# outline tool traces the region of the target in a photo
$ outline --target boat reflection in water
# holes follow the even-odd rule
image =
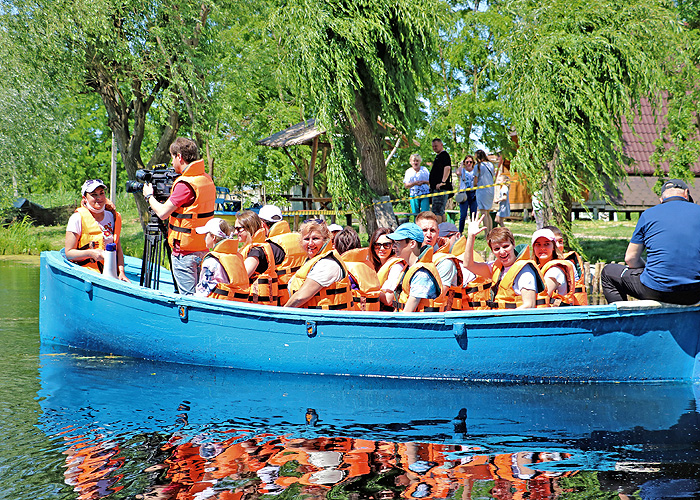
[[[524,498],[565,498],[574,492],[613,492],[622,499],[638,490],[641,498],[699,497],[700,432],[693,385],[660,384],[512,385],[287,375],[185,366],[67,352],[41,346],[41,428],[64,454],[65,482],[83,499],[113,497],[178,499],[317,498]]]

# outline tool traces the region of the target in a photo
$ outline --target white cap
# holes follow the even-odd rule
[[[532,236],[531,244],[533,245],[538,238],[542,237],[553,242],[557,241],[554,233],[549,229],[539,229],[534,232]]]
[[[87,193],[91,193],[100,186],[106,189],[106,185],[99,179],[91,179],[93,180],[88,180],[83,183],[81,190],[81,195],[83,196]]]
[[[271,205],[265,205],[260,208],[258,215],[261,219],[267,222],[273,223],[278,222],[282,220],[282,215],[281,210],[277,206]]]
[[[204,226],[198,227],[194,230],[199,234],[203,234],[210,233],[215,236],[222,238],[229,238],[220,228],[221,218],[211,218]]]
[[[342,231],[343,229],[343,227],[338,224],[333,223],[328,226],[328,230],[331,232]]]

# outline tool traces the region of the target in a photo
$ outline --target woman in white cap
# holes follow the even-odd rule
[[[203,259],[198,283],[195,288],[195,295],[204,296],[226,300],[244,299],[242,297],[235,297],[236,292],[246,291],[244,300],[247,300],[248,279],[241,255],[237,253],[238,241],[235,237],[231,237],[232,229],[228,222],[220,218],[213,218],[204,225],[195,229],[198,234],[205,234],[205,242],[210,251]]]
[[[567,260],[563,260],[561,253],[556,244],[556,235],[549,229],[541,229],[534,232],[531,241],[531,250],[533,259],[537,264],[544,279],[547,293],[551,305],[555,306],[564,305],[574,305],[575,271],[573,264]]]
[[[129,281],[124,272],[124,259],[120,241],[121,225],[121,215],[117,212],[113,203],[107,198],[105,193],[106,185],[99,179],[92,179],[84,182],[81,189],[82,199],[80,205],[71,216],[67,225],[65,241],[65,255],[68,260],[102,273],[104,258],[104,251],[107,244],[116,243],[117,261],[117,275],[120,280]]]

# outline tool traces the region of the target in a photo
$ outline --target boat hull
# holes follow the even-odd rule
[[[700,328],[700,306],[674,306],[645,302],[530,310],[429,313],[375,313],[324,311],[281,308],[180,296],[165,289],[156,291],[104,277],[66,261],[59,252],[44,252],[41,259],[40,324],[42,342],[101,352],[172,362],[278,372],[439,379],[546,381],[690,381],[698,379],[697,357]],[[140,260],[127,258],[127,269],[136,274],[140,268]]]

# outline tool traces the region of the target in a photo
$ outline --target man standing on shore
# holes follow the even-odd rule
[[[431,169],[429,178],[430,192],[435,193],[452,190],[451,169],[451,160],[450,156],[445,150],[441,139],[435,138],[432,142],[432,148],[436,155]],[[448,198],[447,194],[443,195],[432,196],[431,211],[440,219],[440,223],[445,220],[445,209]]]
[[[645,211],[641,214],[625,255],[626,266],[615,264],[606,264],[601,274],[601,284],[606,299],[609,303],[626,300],[628,296],[676,304],[687,305],[700,302],[700,206],[694,204],[687,185],[682,180],[672,179],[663,184],[660,204]],[[642,260],[642,252],[646,247],[647,261]]]
[[[194,295],[202,259],[206,253],[205,234],[198,234],[195,229],[203,226],[214,216],[216,193],[215,184],[204,169],[204,160],[199,159],[198,145],[192,140],[180,136],[171,144],[169,149],[174,170],[180,175],[173,184],[170,196],[163,204],[153,197],[153,187],[149,182],[144,185],[142,192],[151,210],[162,220],[169,218],[168,228],[168,242],[172,249],[172,273],[180,293],[186,295]]]

